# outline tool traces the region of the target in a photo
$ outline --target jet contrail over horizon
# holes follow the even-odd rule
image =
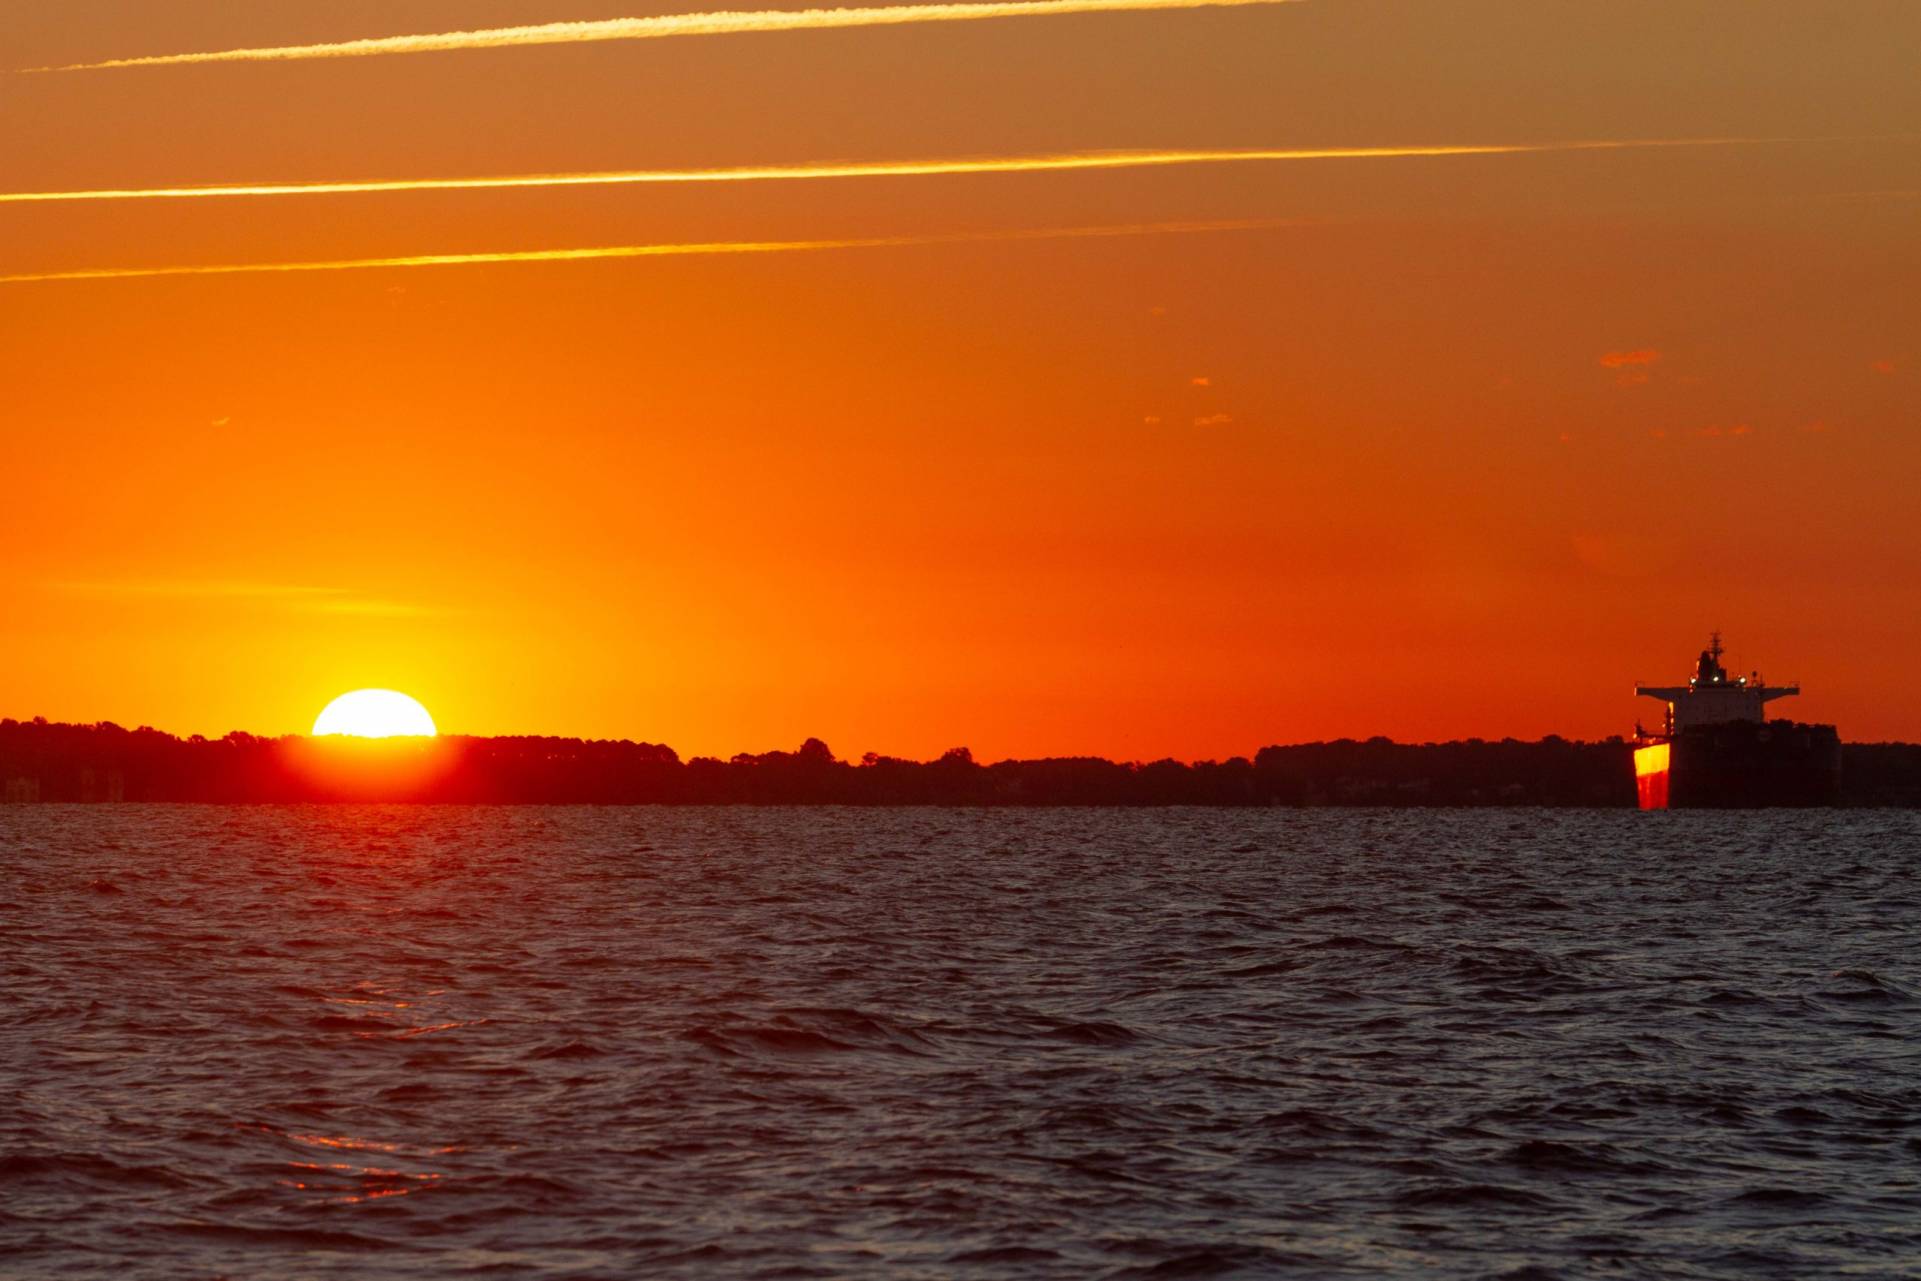
[[[851,178],[1077,171],[1304,160],[1463,157],[1645,149],[1782,144],[1816,139],[1719,137],[1686,139],[1646,139],[1322,148],[1226,148],[1088,151],[1011,156],[893,161],[827,161],[785,165],[608,171],[455,178],[349,180],[0,193],[0,204],[257,197],[631,185],[817,180]]]
[[[1305,225],[1304,219],[1247,219],[1018,229],[857,238],[770,241],[679,242],[567,249],[504,251],[248,264],[189,265],[135,268],[105,268],[0,276],[0,284],[209,275],[286,273],[437,266],[578,261],[659,257],[808,252],[872,248],[932,246],[980,243],[1270,230]]]
[[[615,19],[573,21],[439,33],[363,38],[337,42],[140,56],[66,65],[30,68],[31,72],[59,72],[226,62],[281,61],[425,53],[535,45],[846,28],[1081,14],[1268,6],[1304,2],[1300,0],[975,0],[968,2],[849,7],[827,9],[718,11]]]

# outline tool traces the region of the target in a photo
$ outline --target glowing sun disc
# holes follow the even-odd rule
[[[407,736],[432,737],[437,734],[436,726],[424,706],[407,694],[385,689],[362,689],[340,695],[325,707],[314,722],[312,736],[339,735],[373,738]]]

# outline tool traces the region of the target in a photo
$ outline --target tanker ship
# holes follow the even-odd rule
[[[1636,727],[1633,758],[1640,809],[1693,808],[1808,807],[1836,805],[1840,791],[1841,746],[1835,726],[1766,719],[1767,703],[1801,693],[1798,683],[1770,686],[1757,674],[1731,678],[1723,665],[1720,633],[1715,632],[1697,660],[1693,678],[1684,686],[1636,686],[1636,695],[1663,700],[1667,705],[1664,723],[1659,732]]]

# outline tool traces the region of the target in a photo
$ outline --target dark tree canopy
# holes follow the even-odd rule
[[[927,763],[867,752],[856,765],[840,759],[821,739],[809,738],[796,749],[684,761],[669,746],[621,741],[518,737],[350,742],[233,733],[216,740],[177,737],[149,728],[62,724],[0,720],[0,796],[15,801],[309,802],[351,800],[468,803],[636,804],[1053,805],[1632,806],[1636,800],[1627,744],[1617,738],[1589,744],[1558,738],[1407,745],[1380,738],[1265,747],[1250,760],[1129,763],[1082,757],[980,763],[960,746]],[[1845,748],[1844,804],[1921,805],[1921,745],[1852,743]]]

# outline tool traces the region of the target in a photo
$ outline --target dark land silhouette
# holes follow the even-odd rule
[[[105,723],[85,725],[0,719],[0,798],[17,802],[156,802],[279,803],[350,801],[540,804],[714,804],[1040,806],[1110,805],[1123,806],[1477,806],[1634,807],[1636,799],[1629,744],[1618,738],[1583,743],[1559,738],[1408,744],[1377,738],[1275,746],[1224,761],[1123,763],[1084,757],[979,762],[963,747],[924,763],[869,753],[856,763],[839,759],[817,738],[794,750],[684,760],[670,747],[647,743],[526,736],[347,741],[234,733],[215,740]],[[1921,806],[1921,744],[1845,744],[1842,804],[1857,806]]]

